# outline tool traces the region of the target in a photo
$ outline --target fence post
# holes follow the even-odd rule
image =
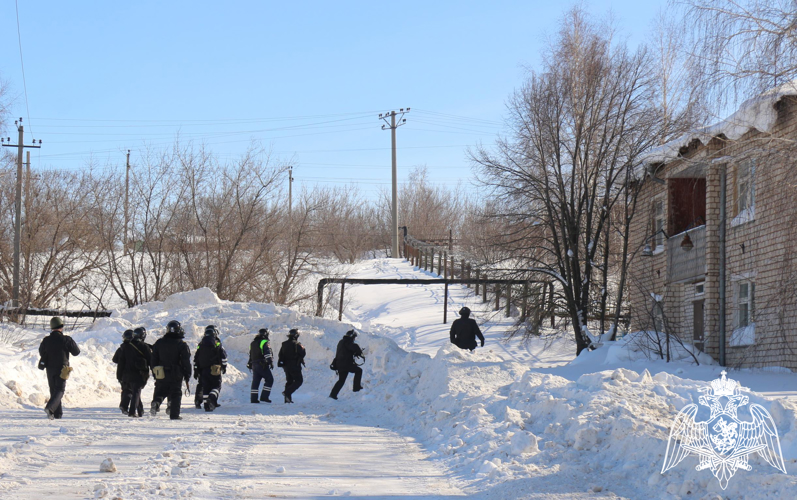
[[[453,234],[452,229],[449,229],[449,249],[448,247],[449,252],[453,252]]]
[[[451,278],[455,278],[456,276],[455,267],[455,263],[453,255],[451,256],[450,265],[450,272]]]
[[[475,295],[477,295],[478,296],[480,292],[480,286],[478,282],[475,285]],[[478,268],[476,271],[476,279],[479,280],[480,278],[480,271]]]
[[[521,315],[521,322],[525,322],[527,318],[527,299],[529,291],[529,284],[527,280],[523,284],[522,310]]]
[[[340,297],[339,308],[339,316],[338,321],[342,321],[342,314],[344,299],[345,282],[341,283]]]
[[[493,309],[497,311],[500,310],[500,303],[501,289],[500,282],[496,282],[495,285],[495,297],[496,301],[495,304],[495,309]]]
[[[482,292],[482,303],[486,303],[487,301],[487,284],[486,280],[488,279],[486,272],[484,276],[485,282],[483,285]]]
[[[505,315],[506,317],[510,317],[511,312],[510,307],[511,309],[512,287],[512,286],[511,281],[507,283],[506,287],[506,308]]]
[[[461,277],[462,279],[466,278],[466,272],[465,261],[463,258],[461,261],[461,268],[460,266],[461,273]]]
[[[443,274],[443,267],[442,263],[443,259],[443,253],[441,250],[438,255],[438,275],[445,277]]]
[[[443,267],[444,273],[443,277],[447,279],[448,277],[448,254],[444,252],[443,259],[443,263],[444,261]]]
[[[447,322],[447,310],[448,296],[448,292],[449,286],[447,281],[444,285],[444,324],[448,323]]]
[[[434,270],[434,258],[435,252],[433,247],[430,251],[430,270],[433,274]]]
[[[325,282],[323,279],[319,281],[317,288],[317,303],[316,316],[321,316],[322,314],[323,293]]]

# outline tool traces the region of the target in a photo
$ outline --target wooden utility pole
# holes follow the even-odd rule
[[[128,150],[126,157],[126,167],[125,188],[124,211],[124,228],[123,247],[123,251],[124,255],[127,255],[128,236],[129,216],[129,187],[130,163],[130,150]]]
[[[38,141],[39,145],[35,145],[37,140],[33,140],[33,145],[24,145],[24,129],[22,123],[22,118],[14,122],[18,129],[18,141],[17,145],[11,144],[10,137],[0,142],[5,147],[18,147],[17,160],[17,166],[15,210],[14,257],[13,278],[12,307],[19,307],[19,287],[21,240],[21,220],[22,198],[22,178],[23,152],[24,148],[41,148],[41,140]]]
[[[396,141],[396,129],[407,122],[403,117],[411,108],[401,108],[399,112],[400,115],[398,121],[396,118],[397,113],[394,111],[379,115],[379,119],[385,121],[387,125],[382,125],[382,130],[391,129],[392,155],[392,193],[391,216],[391,224],[390,228],[391,238],[391,258],[398,258],[398,227],[397,204],[397,164]],[[389,116],[391,121],[386,121]]]

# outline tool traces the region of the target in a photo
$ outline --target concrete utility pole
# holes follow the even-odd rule
[[[391,225],[390,229],[391,235],[391,257],[396,258],[399,256],[398,245],[398,228],[397,205],[397,167],[396,144],[396,129],[407,122],[403,117],[411,108],[401,108],[398,113],[400,116],[396,119],[397,112],[395,111],[379,115],[380,120],[385,121],[386,125],[382,125],[382,130],[391,129],[392,149],[392,195],[391,218]],[[386,120],[389,116],[391,121]]]
[[[129,216],[129,187],[130,163],[130,150],[128,150],[126,157],[126,166],[125,189],[124,212],[124,227],[123,248],[123,252],[125,256],[127,253],[128,236]]]
[[[23,154],[24,148],[41,148],[41,140],[38,140],[38,147],[34,139],[32,145],[24,145],[24,131],[22,123],[22,118],[15,122],[18,128],[18,144],[15,145],[11,144],[10,137],[0,141],[4,147],[18,147],[17,160],[16,195],[15,200],[15,219],[14,252],[13,284],[12,299],[12,307],[19,307],[19,288],[20,262],[21,218],[22,196],[22,176]]]
[[[289,235],[288,254],[289,260],[291,257],[290,253],[292,246],[293,231],[292,210],[292,184],[294,180],[292,173],[292,166],[289,166],[288,170],[289,176],[289,204],[288,208],[289,218]]]

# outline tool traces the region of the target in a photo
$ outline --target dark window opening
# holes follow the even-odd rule
[[[668,182],[669,194],[669,205],[668,234],[674,235],[705,224],[706,212],[706,178],[670,178]]]

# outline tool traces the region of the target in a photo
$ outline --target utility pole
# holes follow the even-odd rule
[[[391,235],[391,258],[398,258],[399,254],[398,247],[398,227],[397,204],[397,167],[396,144],[396,129],[407,122],[403,117],[411,108],[401,108],[398,113],[400,116],[396,119],[397,112],[395,111],[379,115],[379,119],[385,121],[386,125],[382,125],[382,131],[387,128],[391,130],[392,147],[392,195],[391,218],[391,225],[390,229]],[[386,120],[389,116],[391,121]]]
[[[292,208],[292,184],[294,180],[292,173],[292,166],[288,166],[289,180],[289,205],[288,209],[289,217],[289,240],[288,253],[289,259],[291,258],[290,253],[292,245],[293,233]]]
[[[130,150],[128,150],[126,158],[125,196],[124,205],[124,228],[123,247],[123,251],[124,255],[127,255],[128,234],[129,218],[129,185],[130,163]]]
[[[13,284],[12,299],[12,307],[19,307],[19,290],[20,258],[21,222],[22,190],[22,176],[23,154],[24,148],[41,148],[41,139],[36,146],[36,140],[33,140],[33,145],[24,145],[24,131],[21,118],[14,123],[18,128],[18,144],[15,145],[11,144],[10,137],[0,141],[4,147],[18,147],[17,160],[16,195],[15,200],[15,219],[14,252]]]

